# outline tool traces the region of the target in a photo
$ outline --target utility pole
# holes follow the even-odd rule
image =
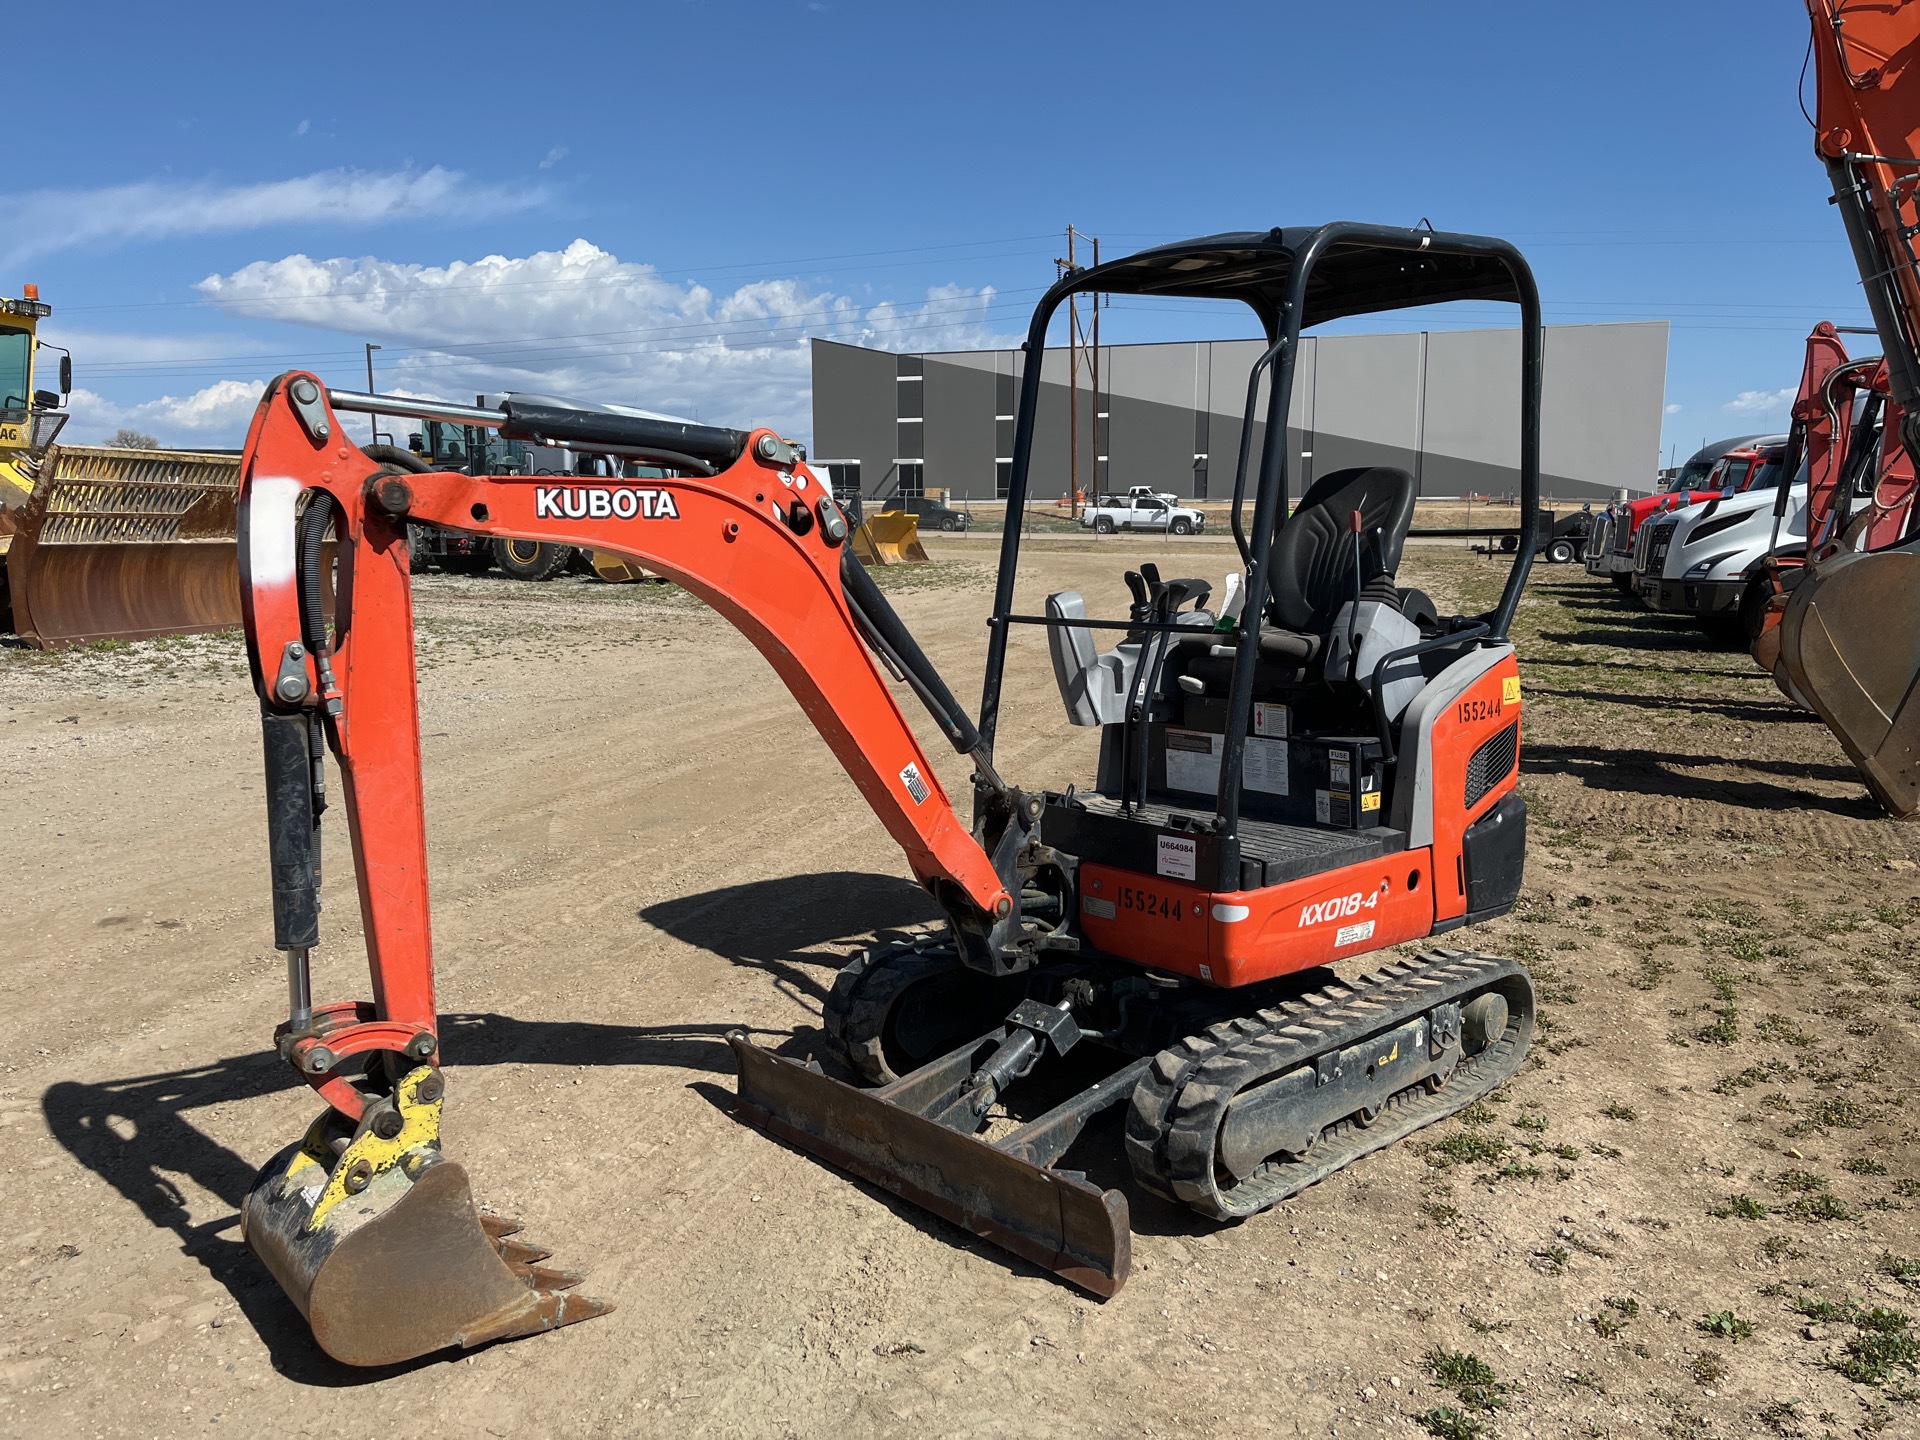
[[[365,342],[365,352],[368,394],[376,393],[372,353],[382,348],[381,345],[370,342]],[[369,414],[371,443],[378,443],[378,416]]]
[[[1099,341],[1100,295],[1096,292],[1091,295],[1091,340],[1088,327],[1082,325],[1077,294],[1069,296],[1069,351],[1070,391],[1069,395],[1070,461],[1068,506],[1070,518],[1079,518],[1081,489],[1078,461],[1078,400],[1083,354],[1089,356],[1094,408],[1094,484],[1099,485],[1100,433],[1100,380]],[[1091,242],[1093,266],[1099,265],[1099,238],[1084,236],[1071,224],[1066,229],[1067,257],[1056,259],[1057,279],[1080,268],[1077,262],[1077,241],[1084,239]]]

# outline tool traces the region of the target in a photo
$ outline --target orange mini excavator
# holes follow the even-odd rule
[[[1014,610],[1020,526],[1005,528],[978,719],[964,711],[848,548],[846,520],[797,447],[768,430],[741,432],[512,397],[490,411],[334,391],[298,371],[269,385],[246,441],[239,524],[247,641],[263,710],[276,945],[288,955],[291,1006],[278,1049],[328,1105],[306,1136],[267,1165],[245,1203],[244,1234],[337,1359],[371,1365],[548,1329],[605,1312],[503,1223],[478,1213],[462,1166],[441,1155],[442,1058],[434,999],[407,533],[411,523],[622,553],[700,596],[749,637],[789,687],[948,918],[942,937],[865,954],[837,977],[823,1019],[840,1079],[733,1036],[741,1117],[1102,1296],[1116,1293],[1129,1271],[1128,1201],[1061,1165],[1099,1115],[1124,1109],[1124,1149],[1139,1185],[1221,1220],[1250,1215],[1472,1101],[1515,1071],[1535,1026],[1532,983],[1512,962],[1449,949],[1338,976],[1329,966],[1504,914],[1521,888],[1526,810],[1517,793],[1521,690],[1508,630],[1536,547],[1542,342],[1537,292],[1521,254],[1497,239],[1343,223],[1199,238],[1067,274],[1033,316],[1015,434],[1009,514],[1026,501],[1048,323],[1073,292],[1242,301],[1270,341],[1249,377],[1231,516],[1240,570],[1217,605],[1207,582],[1132,571],[1125,615],[1096,619],[1079,593],[1053,594],[1038,615]],[[1499,600],[1486,615],[1447,617],[1396,576],[1416,497],[1413,476],[1385,466],[1332,470],[1291,496],[1287,416],[1302,329],[1347,316],[1460,299],[1518,304],[1521,535]],[[346,441],[340,410],[452,420],[665,468],[658,480],[468,476]],[[1068,718],[1099,736],[1082,788],[1024,790],[998,774],[993,754],[1010,644],[1025,625],[1043,634]],[[371,1000],[313,1004],[307,958],[318,942],[318,835],[328,751],[339,766],[372,978]],[[904,678],[973,771],[970,816],[957,813],[890,691],[884,668]]]

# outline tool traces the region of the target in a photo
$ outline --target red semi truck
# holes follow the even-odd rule
[[[1585,551],[1588,573],[1610,576],[1616,587],[1625,593],[1633,593],[1634,538],[1648,517],[1711,498],[1727,487],[1726,477],[1712,474],[1719,462],[1737,452],[1757,452],[1758,448],[1785,444],[1785,435],[1747,435],[1725,439],[1703,447],[1674,473],[1665,490],[1609,506],[1596,521]]]

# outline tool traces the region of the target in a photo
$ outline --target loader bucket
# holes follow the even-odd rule
[[[1920,675],[1920,555],[1904,549],[1837,555],[1807,573],[1789,599],[1780,628],[1780,660],[1791,688],[1827,723],[1861,773],[1869,790],[1891,815],[1905,820],[1920,812],[1920,704],[1914,695]]]
[[[589,552],[589,560],[594,573],[602,582],[614,584],[635,583],[656,577],[641,565],[625,556],[613,551],[595,550]]]
[[[403,1121],[390,1139],[364,1124],[358,1134],[344,1133],[333,1111],[320,1118],[303,1141],[280,1154],[257,1177],[242,1211],[242,1237],[306,1317],[320,1346],[337,1361],[354,1366],[387,1366],[445,1350],[534,1334],[605,1314],[610,1304],[565,1293],[582,1277],[539,1265],[549,1252],[514,1239],[518,1223],[478,1213],[464,1167],[439,1156],[439,1078],[422,1066],[396,1086],[394,1111]]]
[[[52,447],[43,459],[30,501],[12,516],[14,530],[5,559],[14,630],[31,646],[51,649],[105,639],[129,639],[230,628],[240,622],[235,516],[239,470],[238,456],[102,447]]]
[[[917,515],[902,511],[881,511],[867,520],[854,531],[850,543],[857,559],[868,567],[930,562],[930,558],[920,541]]]
[[[932,1117],[1004,1032],[988,1035],[888,1086],[866,1091],[828,1077],[817,1068],[763,1051],[739,1031],[727,1035],[739,1067],[738,1115],[758,1128],[910,1201],[1101,1297],[1113,1296],[1125,1282],[1130,1268],[1129,1208],[1125,1196],[1049,1166],[1092,1112],[1130,1096],[1139,1067],[1134,1066],[1072,1103],[993,1144]]]

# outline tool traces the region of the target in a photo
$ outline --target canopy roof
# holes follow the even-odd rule
[[[1525,267],[1517,251],[1504,241],[1479,236],[1341,225],[1341,235],[1317,259],[1308,283],[1302,329],[1348,316],[1462,300],[1520,301],[1521,295],[1508,260]],[[1250,304],[1268,321],[1277,312],[1298,254],[1322,227],[1301,226],[1213,235],[1144,250],[1068,276],[1061,286],[1070,290],[1237,300]]]

